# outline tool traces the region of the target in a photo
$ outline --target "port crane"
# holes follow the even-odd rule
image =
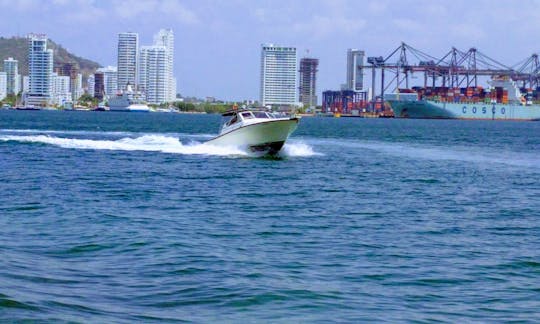
[[[377,76],[380,75],[380,91],[378,97],[382,99],[387,91],[396,92],[400,89],[410,89],[410,78],[415,74],[423,74],[423,88],[432,87],[478,87],[480,77],[506,77],[518,82],[524,88],[536,88],[540,86],[540,63],[537,53],[512,66],[506,65],[488,56],[476,48],[471,48],[465,52],[453,47],[441,58],[437,58],[403,42],[386,57],[380,56],[367,58],[367,64],[361,67],[367,70],[371,69],[372,87],[374,95],[377,91],[376,82]],[[376,96],[372,97],[374,101]]]

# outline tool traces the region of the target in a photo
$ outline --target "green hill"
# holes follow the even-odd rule
[[[27,38],[21,37],[14,37],[8,38],[0,37],[0,63],[0,70],[3,70],[3,60],[12,57],[19,61],[18,70],[19,68],[19,74],[26,75],[28,74],[28,42]],[[49,39],[47,45],[48,48],[53,49],[54,53],[54,64],[57,64],[73,62],[77,63],[84,76],[87,76],[95,72],[95,70],[101,66],[99,63],[80,57],[68,52],[66,49]]]

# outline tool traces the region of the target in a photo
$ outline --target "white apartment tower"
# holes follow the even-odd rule
[[[99,72],[103,73],[104,77],[104,88],[106,96],[109,98],[116,95],[118,91],[117,86],[118,81],[117,80],[117,67],[113,66],[108,66],[106,67],[97,69],[97,72]]]
[[[92,96],[94,96],[95,90],[95,79],[93,74],[89,76],[88,76],[87,80],[87,84],[86,93]]]
[[[0,100],[4,99],[7,95],[7,73],[5,72],[0,72]]]
[[[141,46],[139,65],[139,81],[140,87],[146,95],[146,102],[153,104],[160,104],[174,101],[176,94],[176,81],[173,75],[174,49],[174,35],[172,29],[161,29],[154,37],[154,46]]]
[[[263,105],[293,105],[297,104],[296,92],[297,76],[297,63],[296,48],[292,47],[286,47],[276,46],[272,44],[263,44],[261,54],[261,76],[260,97]]]
[[[29,76],[23,76],[22,79],[22,88],[23,94],[27,94],[29,91],[29,85],[30,81],[29,80]]]
[[[161,104],[169,101],[169,80],[166,67],[167,55],[167,49],[163,46],[142,46],[140,54],[140,76],[141,86],[146,95],[146,101],[151,104]]]
[[[16,95],[20,92],[19,85],[18,62],[18,60],[14,60],[11,56],[8,59],[4,60],[4,71],[7,75],[7,94],[12,94]]]
[[[133,85],[137,85],[137,76],[138,54],[138,34],[130,32],[119,33],[118,45],[117,76],[117,89],[121,91],[126,89],[127,84]]]
[[[53,73],[53,95],[51,103],[58,105],[63,105],[67,102],[72,102],[72,94],[70,90],[70,83],[71,81],[69,76],[60,76],[56,73]]]
[[[26,96],[26,105],[45,106],[51,102],[53,89],[53,53],[52,49],[47,49],[47,39],[46,35],[40,34],[31,34],[28,36],[29,44],[28,67],[29,79],[28,92]]]
[[[365,54],[364,51],[356,49],[348,49],[347,56],[347,75],[346,84],[347,90],[359,91],[363,90],[363,70],[364,58]]]
[[[167,93],[168,95],[167,102],[171,102],[175,100],[176,94],[176,81],[174,77],[174,34],[172,29],[161,29],[158,33],[154,35],[154,46],[164,46],[166,49],[166,62],[167,84]]]
[[[82,81],[82,74],[78,72],[75,79],[71,81],[70,85],[72,85],[71,90],[72,98],[73,102],[77,101],[84,93]]]

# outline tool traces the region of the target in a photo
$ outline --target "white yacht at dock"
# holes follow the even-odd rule
[[[131,85],[128,84],[126,90],[108,99],[108,105],[111,111],[116,111],[139,112],[148,112],[151,110],[148,106],[141,98],[142,94],[133,90]]]

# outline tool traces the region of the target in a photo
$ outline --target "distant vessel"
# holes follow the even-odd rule
[[[14,109],[19,110],[33,110],[31,111],[41,110],[41,108],[39,107],[34,106],[30,105],[26,106],[19,106]]]
[[[532,91],[523,94],[512,79],[495,79],[491,81],[492,89],[486,91],[480,87],[472,88],[455,89],[449,88],[417,89],[408,93],[395,93],[385,95],[385,101],[390,105],[396,118],[456,119],[512,120],[536,121],[540,120],[540,105],[532,103]]]
[[[206,142],[213,145],[228,145],[246,148],[255,153],[262,154],[274,155],[279,152],[290,135],[297,127],[300,118],[294,117],[287,117],[279,118],[268,112],[264,111],[238,110],[234,109],[223,114],[226,119],[222,127],[218,136],[213,139]]]
[[[126,90],[121,93],[108,99],[108,105],[111,111],[141,112],[148,112],[151,110],[144,101],[140,99],[140,94],[133,91],[132,87],[128,84]]]

